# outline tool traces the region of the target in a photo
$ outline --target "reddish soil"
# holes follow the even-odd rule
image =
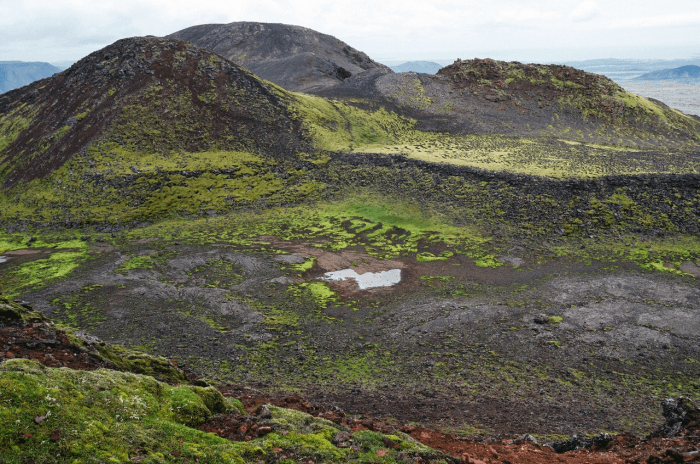
[[[344,298],[362,300],[366,298],[380,297],[395,293],[406,294],[420,289],[425,286],[444,284],[445,280],[432,282],[420,278],[427,276],[437,276],[457,282],[467,282],[479,284],[505,286],[517,283],[525,283],[550,275],[553,267],[574,271],[583,270],[589,272],[602,268],[606,264],[595,262],[587,266],[561,260],[553,260],[545,266],[537,264],[532,256],[519,256],[520,268],[509,265],[492,268],[478,267],[471,258],[463,254],[457,254],[444,261],[419,262],[412,258],[379,259],[366,253],[363,245],[350,247],[341,251],[333,252],[318,248],[307,242],[283,241],[274,236],[261,236],[257,239],[269,243],[276,248],[288,252],[301,263],[306,258],[317,257],[314,267],[303,275],[307,279],[320,278],[327,272],[351,269],[360,274],[368,272],[379,272],[395,269],[401,269],[401,282],[391,287],[379,287],[361,290],[354,279],[328,282],[330,286]],[[419,246],[420,251],[429,252],[437,256],[444,252],[455,252],[447,246],[420,241]],[[624,263],[617,263],[621,266],[630,267]]]
[[[78,370],[93,370],[99,368],[114,368],[112,364],[90,353],[87,349],[76,346],[69,340],[63,331],[57,330],[48,323],[44,322],[10,322],[0,318],[0,363],[6,359],[19,358],[32,359],[50,367],[67,367]]]
[[[558,462],[575,464],[594,463],[621,463],[640,464],[700,462],[700,424],[692,423],[675,438],[661,438],[645,439],[624,435],[616,436],[606,445],[599,448],[581,449],[558,454],[550,446],[543,446],[524,439],[510,440],[471,438],[408,424],[403,425],[366,415],[355,418],[347,417],[339,408],[334,410],[316,406],[299,396],[277,397],[268,396],[242,386],[228,386],[221,389],[225,396],[238,398],[244,405],[248,415],[235,414],[219,416],[200,427],[200,430],[216,433],[222,437],[234,440],[250,440],[271,431],[264,425],[265,409],[262,405],[267,404],[294,409],[327,419],[347,427],[352,431],[369,430],[385,433],[391,433],[400,430],[422,443],[452,456],[458,461],[479,464],[493,464],[497,463],[512,464],[533,464]]]

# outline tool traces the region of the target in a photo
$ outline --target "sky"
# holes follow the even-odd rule
[[[379,61],[395,64],[408,60],[427,59],[451,61],[457,58],[487,57],[528,62],[544,62],[606,58],[672,59],[700,57],[700,0],[432,0],[336,0],[332,1],[310,0],[118,0],[0,0],[0,61],[39,61],[56,62],[79,59],[124,37],[147,35],[163,36],[194,25],[240,21],[277,22],[302,26],[335,36]]]

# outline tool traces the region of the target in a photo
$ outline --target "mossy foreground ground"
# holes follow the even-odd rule
[[[202,431],[208,421],[237,417],[250,421],[241,402],[233,398],[226,398],[214,387],[189,385],[184,373],[167,360],[129,351],[68,329],[58,329],[40,313],[0,296],[0,340],[16,353],[2,351],[0,367],[0,462],[190,462],[297,462],[302,459],[320,462],[373,462],[381,455],[383,462],[412,462],[417,458],[444,463],[443,455],[422,445],[401,432],[388,436],[368,431],[352,433],[347,427],[297,411],[268,405],[256,421],[261,433],[236,442]],[[145,372],[169,379],[170,384],[136,372]],[[36,359],[55,365],[64,367],[48,367]],[[99,367],[106,364],[118,370]]]
[[[21,360],[7,360],[0,367],[0,400],[4,404],[0,421],[0,463],[25,462],[29,459],[39,462],[183,462],[183,458],[192,462],[233,463],[277,461],[274,455],[283,450],[300,458],[323,462],[344,462],[351,458],[357,462],[374,462],[378,451],[384,450],[382,462],[406,462],[419,455],[439,457],[439,454],[402,434],[387,437],[396,445],[390,448],[382,441],[383,435],[372,432],[356,432],[349,438],[358,444],[356,449],[336,447],[332,442],[337,434],[344,431],[342,427],[331,422],[296,411],[269,406],[271,417],[267,424],[273,430],[262,438],[246,442],[234,442],[194,429],[215,414],[233,411],[236,403],[227,401],[218,390],[208,387],[171,386],[157,381],[151,377],[102,369],[95,371],[77,371],[66,368],[46,368],[37,361]]]

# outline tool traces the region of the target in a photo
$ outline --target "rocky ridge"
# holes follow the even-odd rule
[[[670,108],[661,102],[628,93],[607,77],[560,65],[540,65],[482,59],[459,61],[440,69],[436,75],[421,73],[364,73],[327,89],[313,90],[316,94],[331,98],[352,99],[366,99],[385,106],[417,121],[417,127],[425,131],[459,134],[500,134],[517,137],[551,137],[587,143],[615,144],[625,146],[688,148],[695,147],[700,139],[700,125],[697,119]]]

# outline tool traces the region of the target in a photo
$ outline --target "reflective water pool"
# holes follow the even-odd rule
[[[352,279],[356,280],[360,289],[368,289],[372,288],[393,286],[401,281],[401,269],[394,269],[375,273],[371,272],[360,274],[351,269],[345,269],[340,271],[328,272],[324,274],[323,280],[341,280]]]

